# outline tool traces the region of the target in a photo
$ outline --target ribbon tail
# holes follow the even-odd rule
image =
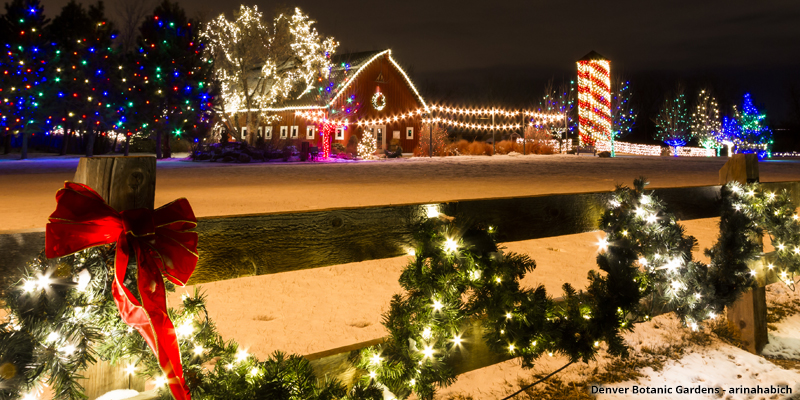
[[[153,350],[157,357],[162,370],[165,374],[171,391],[176,400],[190,400],[191,396],[185,382],[184,378],[179,345],[174,326],[167,312],[165,285],[161,273],[152,263],[148,261],[147,265],[140,264],[138,276],[138,284],[144,310],[149,318],[150,328],[140,330],[144,336],[143,330],[154,337],[153,341],[156,346]]]
[[[156,356],[160,366],[166,377],[169,388],[176,400],[190,400],[191,396],[184,380],[179,347],[174,327],[167,313],[165,288],[160,273],[145,260],[143,255],[137,247],[138,277],[138,287],[142,301],[142,305],[124,285],[124,279],[129,257],[128,252],[128,242],[124,234],[118,239],[115,261],[115,281],[113,285],[113,296],[124,322],[138,331]]]

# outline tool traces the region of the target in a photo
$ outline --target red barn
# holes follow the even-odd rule
[[[418,144],[423,111],[427,105],[407,75],[391,56],[391,50],[383,50],[335,55],[331,59],[333,66],[330,72],[330,83],[322,81],[318,87],[309,88],[295,100],[285,101],[279,106],[264,110],[269,114],[279,117],[270,125],[260,124],[254,133],[268,141],[284,140],[286,144],[301,147],[302,142],[309,142],[311,146],[323,147],[320,131],[323,117],[342,125],[332,133],[332,143],[339,143],[352,149],[351,137],[356,136],[360,139],[365,128],[371,130],[378,149],[395,149],[398,144],[404,153],[411,153]]]

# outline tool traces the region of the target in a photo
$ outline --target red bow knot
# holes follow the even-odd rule
[[[46,227],[45,252],[48,258],[62,257],[92,247],[116,242],[115,268],[113,290],[113,296],[123,320],[142,335],[156,356],[165,375],[171,391],[177,400],[190,400],[190,395],[184,380],[179,348],[174,326],[167,313],[164,277],[174,283],[183,286],[193,273],[198,259],[197,250],[197,233],[187,231],[197,226],[197,221],[187,200],[183,198],[153,210],[139,209],[118,212],[109,206],[93,189],[81,184],[66,181],[64,188],[58,191],[56,196],[57,206]],[[137,284],[141,299],[141,304],[123,283],[131,251],[135,253],[138,266]]]

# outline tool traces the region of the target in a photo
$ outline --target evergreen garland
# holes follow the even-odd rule
[[[8,314],[7,320],[0,325],[0,399],[18,399],[40,391],[44,384],[52,388],[56,399],[86,399],[80,382],[82,371],[99,358],[125,365],[128,372],[149,376],[161,388],[160,399],[171,399],[158,363],[142,337],[127,326],[120,318],[111,293],[113,278],[109,273],[113,261],[114,245],[97,247],[58,259],[48,260],[41,256],[31,263],[16,282],[4,291],[1,299]],[[197,292],[192,296],[184,296],[181,308],[168,310],[175,324],[187,383],[194,399],[283,399],[287,400],[380,399],[382,390],[371,384],[358,384],[350,390],[339,381],[315,378],[309,361],[300,356],[276,352],[267,360],[259,361],[233,342],[223,340],[206,310],[204,297]],[[135,270],[132,264],[125,282],[130,287]],[[175,287],[168,283],[168,291]]]
[[[406,293],[394,296],[389,312],[384,316],[384,324],[391,334],[386,343],[363,350],[357,366],[368,372],[363,382],[377,381],[399,398],[407,398],[413,391],[420,399],[432,399],[437,388],[449,386],[455,379],[455,373],[448,363],[458,352],[469,351],[471,344],[461,340],[465,323],[475,321],[483,325],[486,331],[484,339],[493,351],[510,356],[520,356],[524,366],[529,367],[543,354],[562,353],[572,361],[589,361],[595,357],[601,340],[608,343],[610,353],[623,355],[626,350],[619,331],[631,329],[630,311],[636,308],[641,297],[635,254],[626,248],[614,246],[597,258],[605,277],[593,271],[589,274],[590,284],[588,291],[577,291],[568,284],[564,285],[564,301],[554,302],[542,286],[532,289],[522,288],[519,283],[526,274],[534,270],[536,264],[528,256],[512,253],[505,254],[496,244],[493,227],[470,226],[454,223],[455,219],[429,212],[429,218],[419,221],[416,228],[414,258],[402,274],[400,282]]]

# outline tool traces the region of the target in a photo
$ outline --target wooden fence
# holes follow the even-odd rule
[[[408,222],[427,212],[428,204],[407,204],[390,206],[348,208],[286,213],[274,213],[200,218],[198,226],[200,259],[189,285],[246,276],[278,273],[403,255],[411,245],[412,237]],[[598,219],[607,206],[611,191],[455,201],[436,204],[442,213],[497,228],[500,243],[573,234],[596,230]],[[681,221],[719,216],[721,185],[671,188],[654,188],[654,192]],[[5,277],[44,248],[44,229],[0,232],[0,274]],[[385,337],[313,354],[306,355],[318,376],[335,377],[351,384],[358,375],[351,362],[360,349],[383,342]],[[508,356],[491,352],[482,340],[483,332],[479,322],[473,321],[463,336],[472,343],[469,353],[453,359],[453,366],[458,374],[507,360]],[[796,203],[800,203],[800,182],[772,182],[761,184],[766,189],[775,191],[787,189]],[[107,379],[102,389],[89,384],[86,391],[91,399],[109,389]],[[105,193],[113,198],[114,191],[106,188]],[[101,175],[111,173],[107,170],[96,172]],[[766,283],[775,277],[761,278]],[[154,185],[155,173],[152,168],[152,177]],[[132,196],[121,192],[119,196]]]

